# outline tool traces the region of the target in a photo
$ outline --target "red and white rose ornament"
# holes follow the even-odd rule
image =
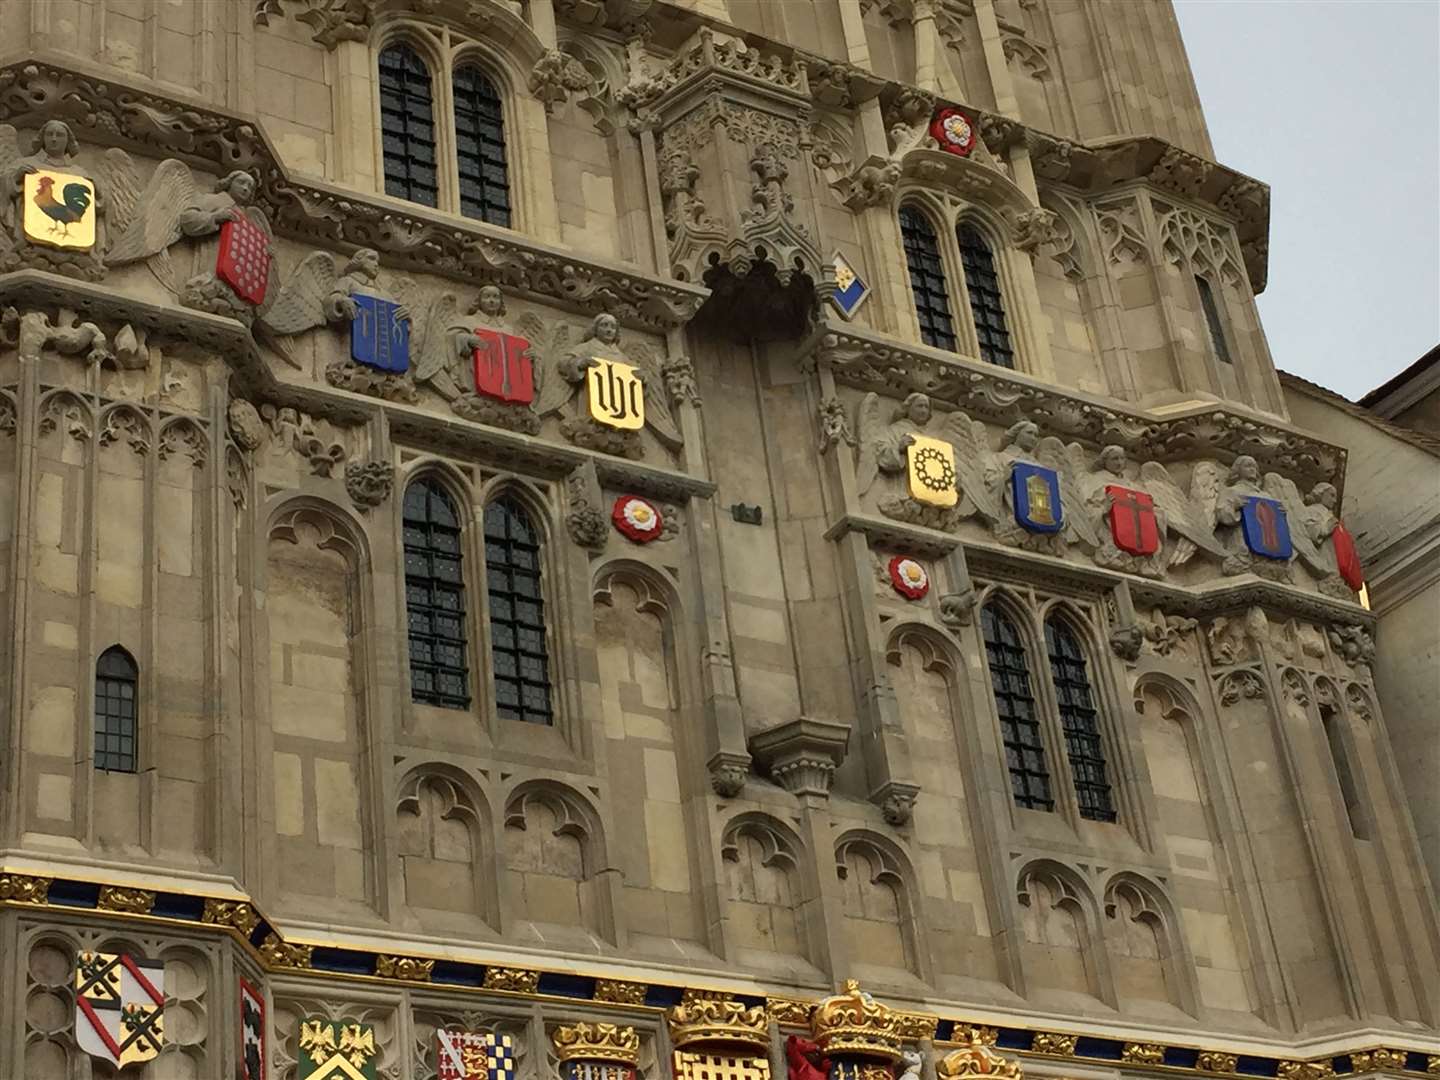
[[[974,148],[976,137],[974,122],[967,114],[957,108],[947,107],[937,111],[931,121],[929,132],[936,140],[940,149],[961,156],[968,156]]]
[[[635,543],[647,543],[660,537],[663,525],[662,517],[657,507],[646,499],[632,495],[623,495],[615,501],[612,511],[612,520],[617,530]]]
[[[897,592],[909,600],[919,600],[927,595],[930,587],[930,581],[927,571],[917,560],[909,556],[895,556],[889,562],[888,566],[891,583]]]

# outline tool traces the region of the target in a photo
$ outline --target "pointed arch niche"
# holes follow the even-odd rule
[[[699,943],[709,941],[696,873],[695,831],[686,804],[691,794],[686,778],[692,776],[680,722],[683,695],[676,658],[690,653],[677,638],[678,613],[675,592],[653,570],[630,562],[607,563],[598,573],[593,593],[596,655],[603,706],[604,730],[611,776],[626,778],[626,789],[615,798],[615,827],[621,835],[637,838],[616,851],[616,862],[623,874],[622,901],[630,943],[637,952],[674,955],[674,939]]]
[[[596,950],[615,940],[613,907],[605,879],[597,875],[609,865],[599,818],[591,804],[576,792],[558,783],[535,781],[520,785],[507,800],[503,825],[507,924],[511,932],[543,943]]]
[[[1100,958],[1094,897],[1082,879],[1068,868],[1044,860],[1026,865],[1018,875],[1016,896],[1019,906],[1023,956],[1027,986],[1087,995],[1105,1001],[1108,996]]]
[[[1115,874],[1107,884],[1103,895],[1104,933],[1111,971],[1122,1006],[1163,1016],[1158,1004],[1171,1005],[1193,1016],[1197,1010],[1193,963],[1171,905],[1161,886],[1134,873]]]
[[[469,778],[444,766],[416,766],[401,781],[396,807],[396,831],[403,901],[423,926],[455,926],[455,917],[478,917],[493,927],[497,922],[490,849],[488,817],[482,798]]]
[[[885,838],[858,830],[843,835],[835,845],[835,869],[842,895],[844,931],[851,967],[860,975],[894,982],[898,971],[924,978],[916,907],[917,897],[910,865],[899,848]]]
[[[775,973],[815,974],[810,964],[796,965],[797,960],[815,961],[805,922],[807,907],[814,894],[802,871],[801,843],[792,831],[768,815],[746,812],[729,821],[723,830],[721,852],[727,899],[728,942],[740,962]]]
[[[1159,814],[1159,825],[1175,871],[1171,883],[1177,911],[1176,932],[1182,932],[1195,958],[1197,1003],[1209,1008],[1253,1012],[1257,1001],[1243,950],[1243,934],[1233,908],[1234,898],[1221,837],[1218,797],[1205,766],[1204,742],[1197,727],[1200,711],[1191,696],[1166,677],[1143,675],[1135,687],[1134,700],[1146,762]]]

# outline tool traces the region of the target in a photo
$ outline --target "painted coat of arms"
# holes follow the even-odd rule
[[[365,293],[357,293],[352,296],[356,310],[351,326],[351,354],[354,361],[380,371],[395,374],[403,374],[408,370],[410,355],[410,323],[396,302]]]
[[[586,370],[588,404],[590,417],[602,425],[623,430],[640,430],[645,424],[645,402],[644,387],[636,366],[597,356]]]
[[[215,273],[217,278],[227,284],[238,297],[255,307],[261,305],[265,299],[271,268],[270,239],[267,233],[245,215],[238,213],[221,226]]]
[[[1022,461],[1016,461],[1013,466],[1010,480],[1015,520],[1024,528],[1032,532],[1043,533],[1058,533],[1064,523],[1058,475],[1054,469]]]
[[[489,1032],[481,1033],[438,1029],[436,1033],[437,1080],[514,1080],[516,1066],[513,1037]]]
[[[163,1045],[164,968],[160,962],[137,959],[127,954],[84,952],[79,955],[76,972],[76,1041],[83,1051],[118,1068],[150,1060],[158,1055]]]
[[[239,981],[240,1015],[241,1025],[240,1068],[241,1080],[265,1080],[266,1071],[265,1040],[265,1003],[262,993],[242,977]]]
[[[1106,485],[1105,491],[1109,501],[1109,519],[1112,537],[1117,548],[1134,556],[1149,556],[1159,550],[1161,536],[1153,498],[1147,493],[1119,485]]]
[[[302,1021],[300,1036],[300,1059],[299,1080],[377,1080],[376,1060],[377,1054],[373,1025],[314,1017]]]
[[[23,191],[24,212],[23,221],[25,235],[31,241],[56,247],[89,249],[94,246],[96,238],[95,186],[89,179],[75,174],[46,170],[37,170],[25,175]]]
[[[949,442],[924,435],[911,435],[906,451],[909,491],[912,498],[921,503],[947,507],[955,506],[959,500],[954,448]]]
[[[477,392],[498,401],[529,405],[534,399],[535,389],[533,362],[530,354],[531,342],[526,338],[486,328],[475,328],[474,333],[480,344],[473,349],[474,379]]]
[[[1345,526],[1337,521],[1331,535],[1338,572],[1350,589],[1358,593],[1365,585],[1363,569],[1353,537]]]
[[[1246,545],[1253,554],[1276,560],[1287,560],[1292,557],[1293,549],[1286,512],[1278,500],[1251,495],[1242,506],[1242,531]]]

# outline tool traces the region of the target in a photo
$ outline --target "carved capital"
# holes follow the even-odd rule
[[[919,785],[893,781],[886,784],[873,795],[871,801],[880,807],[884,818],[888,824],[898,827],[908,824],[912,817],[914,805],[920,790]]]
[[[750,736],[749,750],[776,782],[792,794],[828,797],[835,770],[844,758],[850,733],[848,726],[832,721],[802,717]]]
[[[751,756],[747,754],[719,751],[707,763],[712,788],[716,794],[724,798],[733,798],[741,794],[750,771]]]

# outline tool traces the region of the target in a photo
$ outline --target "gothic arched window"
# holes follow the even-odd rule
[[[972,223],[962,222],[956,229],[968,297],[976,332],[980,359],[1008,368],[1014,368],[1014,351],[1007,324],[1003,299],[992,250],[981,232]]]
[[[1054,806],[1036,702],[1033,694],[1024,642],[1010,617],[992,603],[983,607],[981,619],[987,658],[1014,800],[1021,807],[1051,811]]]
[[[1049,658],[1061,725],[1081,816],[1090,820],[1115,821],[1116,816],[1099,727],[1098,715],[1093,700],[1085,655],[1074,634],[1062,621],[1053,617],[1046,620],[1045,631]]]
[[[459,175],[459,211],[464,216],[508,227],[511,219],[503,109],[500,97],[492,81],[475,64],[465,64],[455,69],[452,82],[454,101],[455,133]]]
[[[436,481],[421,477],[407,487],[403,507],[403,539],[412,701],[459,709],[469,706],[465,591],[462,571],[461,524],[454,502]]]
[[[431,207],[438,206],[437,146],[431,73],[423,58],[408,44],[396,41],[381,51],[378,64],[381,128],[385,189],[387,194]]]
[[[1332,706],[1321,704],[1319,711],[1332,765],[1353,836],[1360,839],[1369,839],[1360,793],[1340,726],[1341,722]]]
[[[923,341],[927,345],[954,352],[956,340],[943,261],[935,232],[926,216],[913,206],[902,206],[899,215],[902,242],[910,278],[913,298]]]
[[[1205,276],[1195,275],[1194,279],[1211,343],[1217,360],[1224,363],[1233,363],[1226,337],[1219,306],[1210,281]]]
[[[490,503],[485,510],[485,544],[493,675],[497,716],[547,725],[554,721],[541,584],[540,537],[524,508],[512,498],[503,496]]]
[[[116,644],[101,654],[96,665],[94,712],[95,720],[94,767],[101,770],[132,773],[137,771],[138,668],[133,658],[123,647]]]

